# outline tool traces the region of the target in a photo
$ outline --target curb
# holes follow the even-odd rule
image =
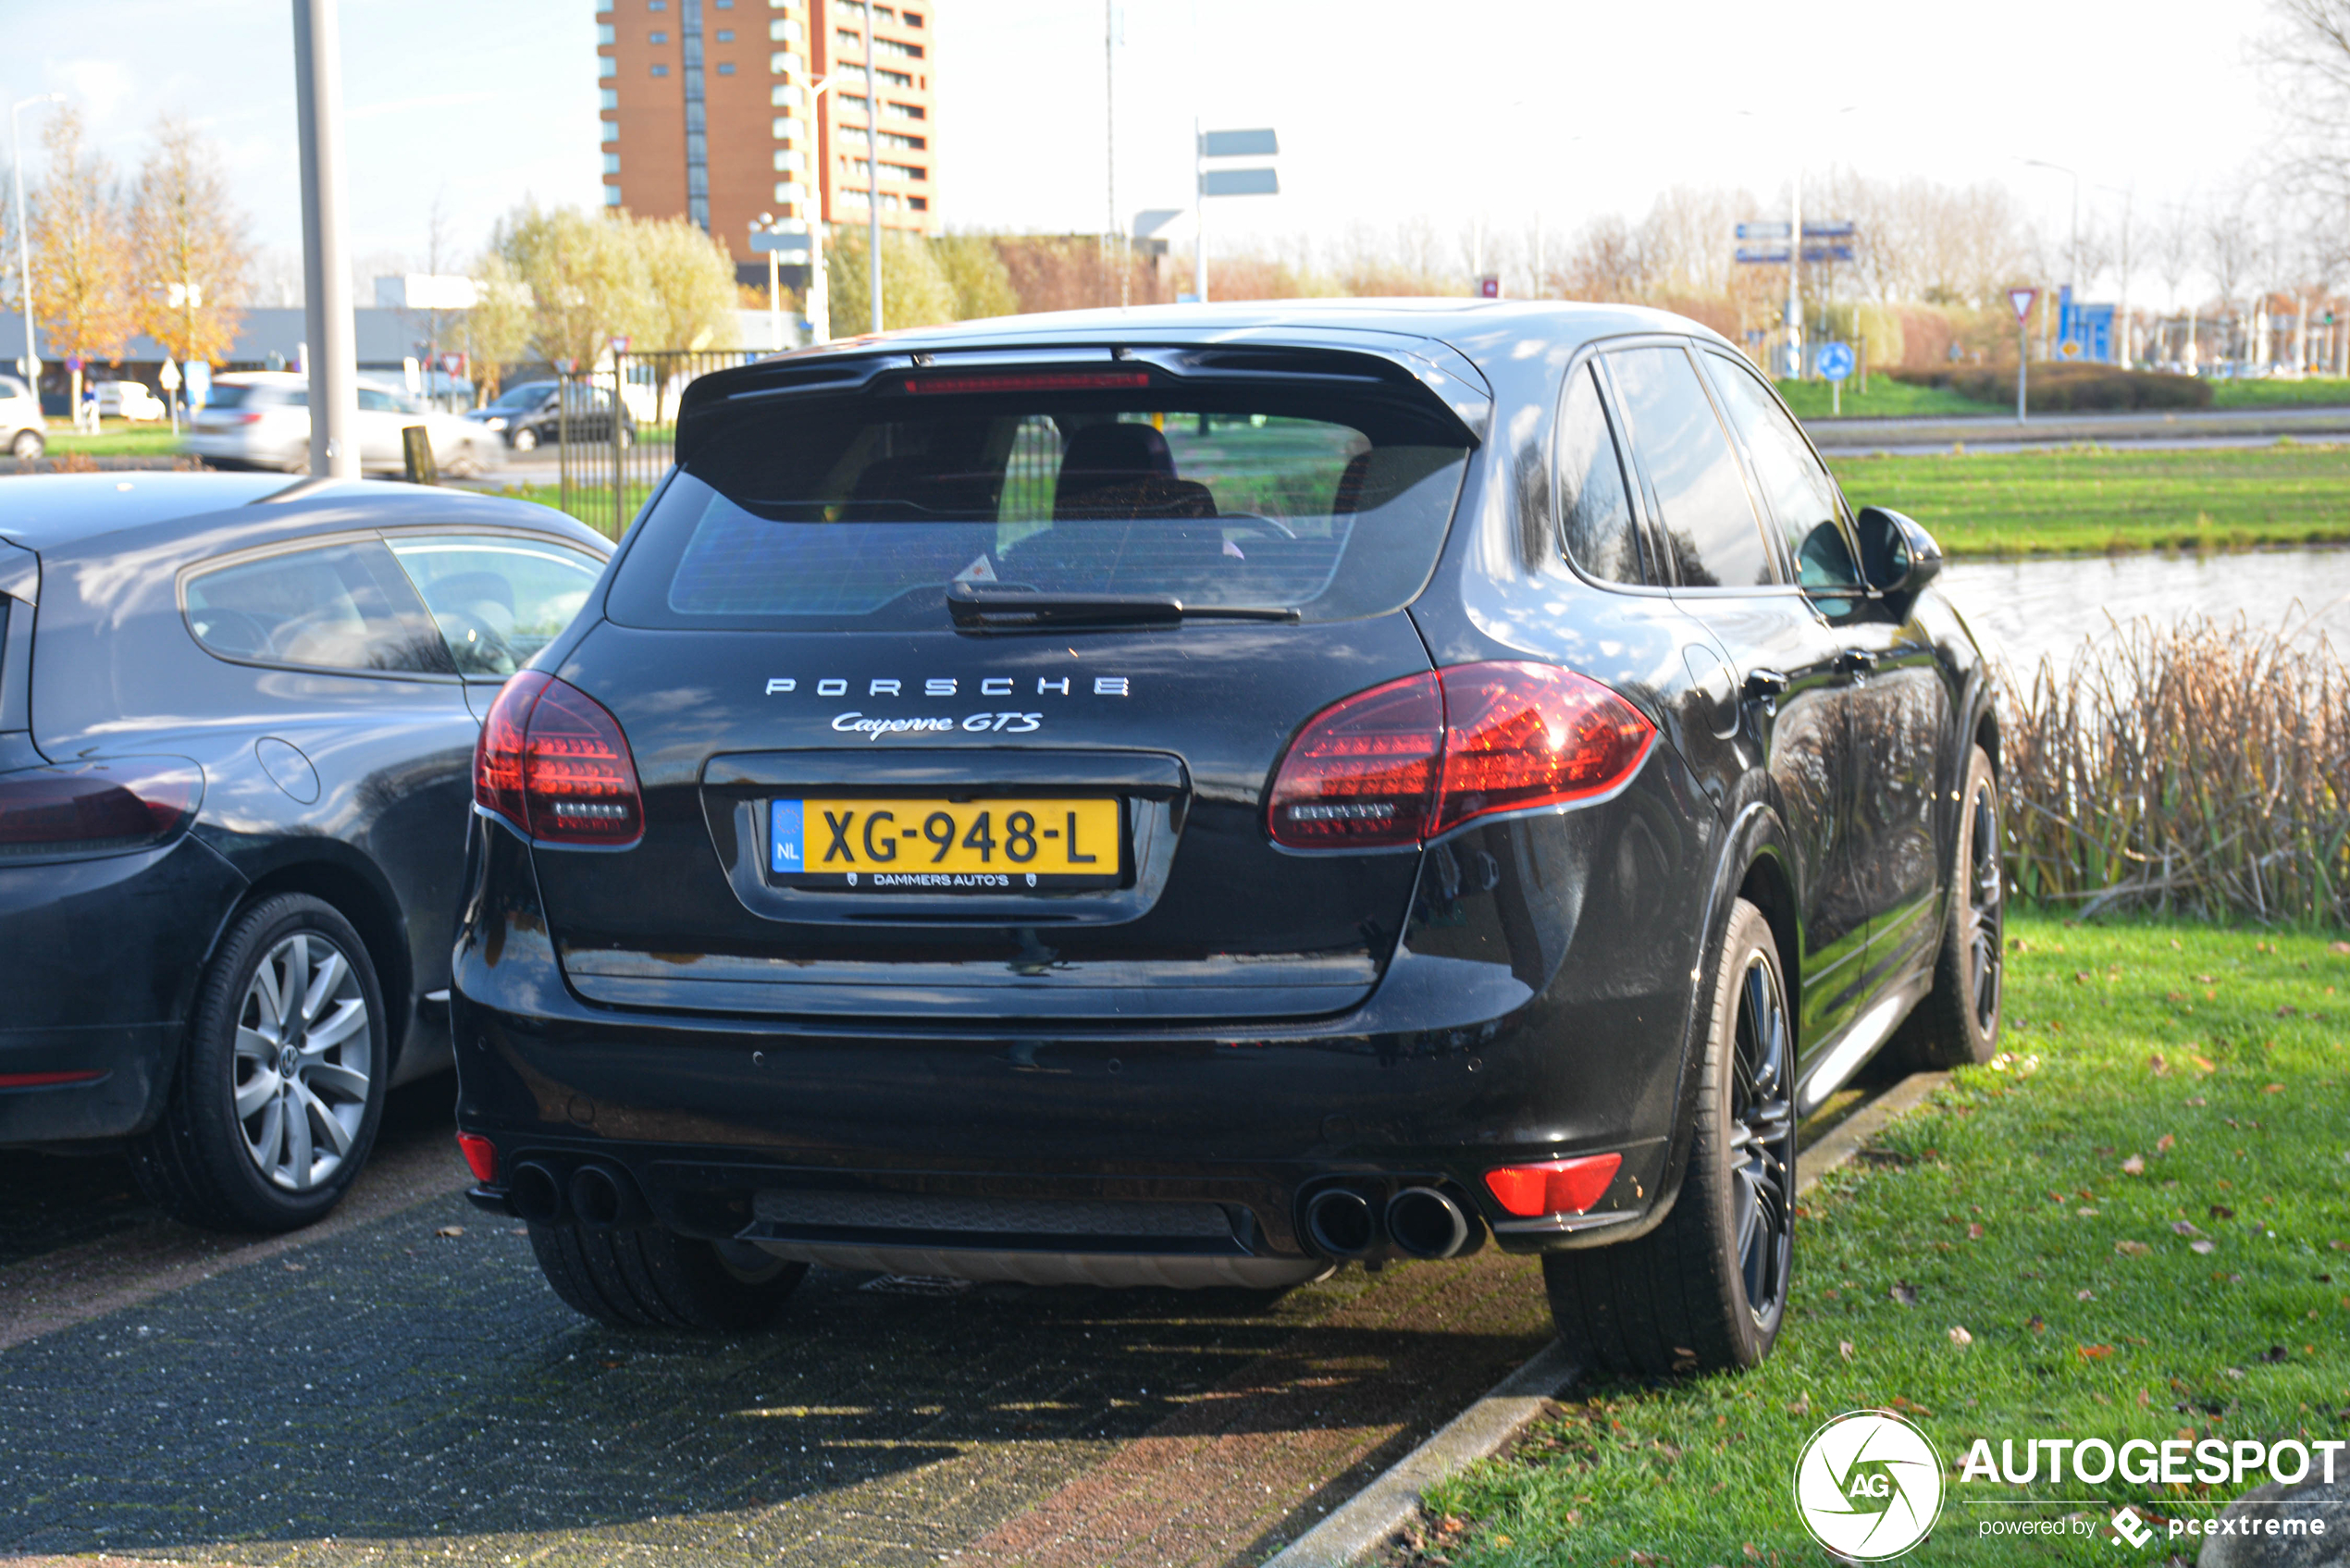
[[[1555,1340],[1305,1533],[1264,1563],[1263,1568],[1352,1568],[1377,1550],[1416,1514],[1429,1489],[1476,1462],[1498,1452],[1540,1417],[1547,1401],[1579,1379],[1582,1370]],[[1845,1119],[1804,1153],[1795,1195],[1802,1196],[1822,1176],[1847,1164],[1890,1122],[1917,1107],[1951,1080],[1948,1071],[1912,1074]]]

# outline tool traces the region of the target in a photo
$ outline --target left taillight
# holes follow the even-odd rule
[[[638,781],[625,736],[611,713],[584,692],[542,672],[526,671],[509,680],[493,704],[477,740],[474,777],[476,801],[539,843],[624,848],[642,837],[643,811]]]
[[[1573,672],[1531,662],[1487,661],[1394,681],[1342,699],[1306,722],[1277,767],[1268,800],[1268,828],[1276,843],[1300,849],[1364,848],[1416,845],[1470,821],[1500,813],[1563,805],[1605,794],[1630,777],[1645,758],[1655,733],[1649,720],[1609,687]]]
[[[130,758],[0,772],[0,860],[43,857],[115,854],[161,844],[180,832],[194,816],[204,795],[204,774],[194,762],[176,758]]]

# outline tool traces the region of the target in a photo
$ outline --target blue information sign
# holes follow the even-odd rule
[[[1839,382],[1850,377],[1856,366],[1854,352],[1849,344],[1838,341],[1821,344],[1816,352],[1815,365],[1819,375],[1831,381]]]

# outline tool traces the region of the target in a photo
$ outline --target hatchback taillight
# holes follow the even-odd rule
[[[1609,688],[1577,673],[1530,662],[1496,661],[1458,666],[1376,686],[1326,708],[1300,731],[1276,772],[1268,804],[1268,829],[1277,844],[1305,849],[1409,846],[1481,816],[1572,802],[1605,793],[1630,776],[1646,756],[1654,731],[1647,719]]]
[[[611,713],[584,692],[541,672],[526,671],[509,679],[493,704],[477,740],[475,768],[475,800],[537,841],[551,844],[619,847],[634,844],[642,836],[643,811],[638,782],[625,735]]]
[[[178,833],[194,815],[203,796],[204,774],[194,763],[177,758],[133,758],[0,772],[0,860],[38,857],[118,853],[161,843]]]

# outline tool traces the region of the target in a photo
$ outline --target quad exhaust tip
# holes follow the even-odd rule
[[[1427,1259],[1451,1258],[1464,1251],[1473,1234],[1467,1216],[1453,1200],[1435,1189],[1415,1186],[1397,1192],[1387,1204],[1384,1217],[1386,1232],[1398,1249],[1414,1257]]]
[[[632,1179],[618,1167],[600,1163],[582,1164],[573,1174],[567,1190],[572,1214],[581,1226],[590,1230],[608,1230],[635,1228],[648,1223],[650,1212]]]
[[[551,1168],[538,1161],[525,1161],[514,1167],[507,1181],[508,1203],[517,1216],[531,1224],[552,1225],[563,1218],[564,1205],[563,1187]]]
[[[1377,1222],[1369,1204],[1358,1191],[1343,1187],[1330,1187],[1315,1193],[1305,1205],[1305,1219],[1309,1241],[1321,1252],[1332,1257],[1354,1258],[1367,1255],[1379,1239]]]

